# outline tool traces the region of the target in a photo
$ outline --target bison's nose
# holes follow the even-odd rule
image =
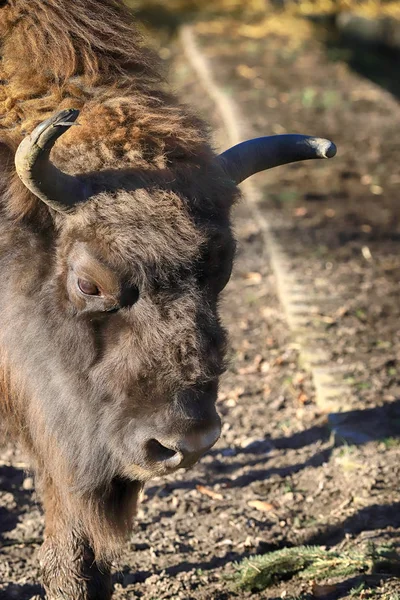
[[[186,468],[191,466],[196,463],[201,456],[216,443],[220,435],[221,429],[219,421],[209,428],[195,431],[182,436],[177,439],[165,439],[161,438],[149,440],[146,444],[146,453],[149,461],[163,467],[168,470],[173,470],[179,468]]]

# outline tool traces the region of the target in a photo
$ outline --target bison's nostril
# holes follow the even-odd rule
[[[218,439],[221,431],[220,422],[219,418],[207,426],[199,427],[189,427],[185,434],[178,437],[174,436],[164,437],[162,434],[158,439],[152,438],[145,441],[142,447],[143,457],[148,468],[153,469],[155,473],[166,472],[170,472],[179,468],[188,468],[194,465],[199,459]]]
[[[147,455],[149,459],[153,462],[167,462],[171,466],[178,466],[182,460],[182,455],[180,452],[163,445],[155,439],[152,439],[147,442],[146,447]]]

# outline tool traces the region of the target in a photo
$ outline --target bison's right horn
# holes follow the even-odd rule
[[[57,212],[71,212],[77,204],[85,201],[90,194],[83,180],[78,177],[66,174],[53,165],[49,158],[51,150],[57,139],[67,131],[75,122],[79,114],[79,110],[69,109],[59,112],[37,126],[32,133],[23,140],[17,150],[15,158],[16,171],[21,180],[30,191]]]
[[[273,167],[297,161],[319,158],[330,158],[336,155],[336,148],[333,143],[325,139],[297,134],[285,134],[258,138],[246,141],[236,145],[219,155],[218,160],[225,172],[238,185],[250,176]]]

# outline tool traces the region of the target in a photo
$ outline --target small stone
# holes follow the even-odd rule
[[[28,477],[24,479],[22,486],[24,490],[29,491],[33,489],[34,487],[34,481],[32,477]]]
[[[249,536],[247,536],[246,540],[244,542],[244,546],[248,548],[249,547],[253,547],[254,545],[254,543],[253,538],[252,538]]]

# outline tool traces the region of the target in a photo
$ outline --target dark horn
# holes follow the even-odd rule
[[[15,158],[16,169],[19,177],[27,188],[50,207],[58,212],[71,212],[77,204],[85,201],[89,195],[84,183],[79,177],[66,174],[53,165],[50,160],[50,153],[57,139],[67,131],[75,122],[79,114],[79,110],[70,109],[59,112],[37,126],[32,133],[23,140],[17,150]]]
[[[297,134],[286,134],[257,138],[240,143],[227,150],[218,157],[220,164],[231,179],[238,184],[254,174],[280,165],[298,161],[319,158],[330,158],[336,155],[336,147],[330,140]]]

